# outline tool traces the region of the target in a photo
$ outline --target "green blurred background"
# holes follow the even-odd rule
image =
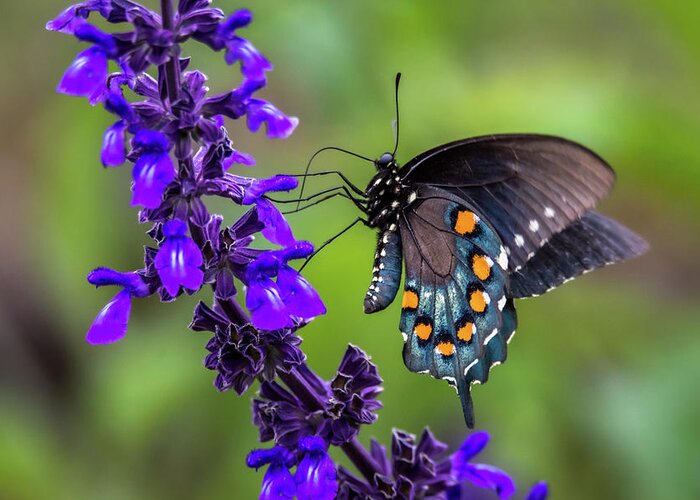
[[[602,209],[646,236],[653,249],[640,259],[588,275],[541,298],[519,302],[520,326],[507,363],[494,372],[488,385],[473,389],[478,427],[492,432],[493,440],[482,459],[510,471],[522,489],[539,478],[550,481],[554,499],[681,499],[700,498],[700,369],[699,251],[700,243],[700,4],[691,0],[477,1],[232,2],[213,2],[228,12],[241,7],[252,8],[257,21],[244,33],[277,65],[263,94],[302,122],[292,139],[272,142],[248,133],[241,122],[231,126],[238,148],[255,154],[260,167],[244,172],[253,175],[301,171],[310,154],[323,145],[338,145],[372,157],[392,147],[393,74],[403,71],[401,162],[434,145],[466,136],[497,132],[535,132],[562,135],[586,144],[606,158],[618,172],[618,185]],[[201,363],[208,336],[186,330],[195,298],[163,305],[151,299],[135,303],[128,338],[114,346],[90,347],[83,334],[113,290],[95,290],[84,281],[87,272],[100,264],[128,271],[141,265],[141,245],[149,242],[129,205],[129,168],[104,171],[99,164],[100,137],[112,118],[82,100],[54,94],[55,84],[80,47],[73,38],[43,31],[44,22],[66,7],[68,0],[2,1],[0,112],[0,196],[2,239],[0,266],[0,497],[12,499],[152,499],[254,498],[262,476],[244,468],[245,453],[256,445],[256,431],[250,421],[250,398],[217,393]],[[380,419],[362,434],[388,442],[393,426],[416,432],[428,424],[439,437],[455,446],[466,435],[457,398],[447,384],[408,372],[402,365],[397,304],[375,316],[364,316],[361,305],[372,267],[374,233],[358,227],[318,257],[305,273],[325,299],[329,312],[302,332],[312,368],[330,378],[348,342],[359,345],[372,356],[386,382]],[[320,243],[357,216],[348,201],[336,200],[290,218],[297,236]],[[208,73],[213,91],[235,86],[239,72],[198,45],[187,45],[196,66]],[[315,168],[338,167],[363,186],[373,173],[366,163],[329,152]],[[216,205],[231,221],[238,211],[227,205]],[[313,191],[329,185],[314,180]]]

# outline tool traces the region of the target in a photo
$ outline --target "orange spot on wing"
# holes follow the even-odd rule
[[[458,329],[457,333],[457,337],[464,342],[468,342],[472,339],[474,327],[474,324],[468,321],[465,325]]]
[[[484,292],[480,290],[475,290],[477,291],[472,292],[469,301],[470,307],[475,311],[481,313],[486,309],[487,301],[486,296]]]
[[[464,235],[473,232],[476,226],[477,222],[477,216],[473,212],[466,210],[460,210],[457,214],[456,220],[454,226],[454,230],[461,235]]]
[[[436,348],[441,355],[446,356],[452,356],[455,351],[455,346],[452,342],[444,341],[437,344]]]
[[[432,333],[432,325],[425,323],[417,323],[414,328],[414,332],[417,337],[421,340],[425,341],[429,339]]]
[[[416,309],[418,306],[418,296],[415,291],[409,290],[405,290],[403,295],[402,302],[402,309]]]
[[[484,281],[490,276],[491,270],[488,260],[486,256],[476,254],[473,256],[472,263],[472,268],[474,273],[480,280]]]

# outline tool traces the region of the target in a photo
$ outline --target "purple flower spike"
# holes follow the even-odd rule
[[[299,500],[331,500],[335,497],[338,490],[338,483],[336,477],[336,467],[326,450],[327,446],[323,439],[317,436],[306,436],[299,441],[299,449],[305,454],[297,467],[295,478],[297,490],[297,496]]]
[[[145,207],[154,209],[160,206],[163,194],[168,184],[175,179],[175,171],[173,163],[168,153],[169,145],[167,139],[162,133],[145,129],[138,132],[133,141],[134,147],[140,151],[140,155],[134,166],[132,175],[134,181],[131,205],[141,205]]]
[[[101,154],[101,159],[102,163],[105,167],[114,166],[118,166],[124,163],[126,157],[124,141],[125,141],[125,134],[126,124],[120,120],[106,130],[104,135],[103,146]]]
[[[64,94],[82,97],[89,97],[101,90],[105,83],[108,71],[108,60],[106,54],[100,48],[95,46],[87,49],[79,54],[65,72],[57,88],[57,91]]]
[[[161,246],[155,258],[155,265],[162,283],[168,293],[174,297],[178,294],[180,286],[190,290],[196,290],[201,287],[203,280],[203,273],[200,267],[203,263],[203,258],[200,250],[191,238],[186,235],[187,229],[186,224],[179,220],[170,220],[163,225],[163,233],[165,240]]]
[[[475,456],[483,450],[489,440],[489,435],[485,432],[477,432],[469,436],[463,443],[459,450],[452,455],[452,471],[455,477],[460,481],[467,480],[478,487],[495,491],[501,499],[505,499],[511,497],[515,491],[515,486],[513,480],[502,470],[490,465],[482,464],[473,464],[469,462]]]
[[[525,500],[546,500],[548,496],[548,490],[547,483],[543,481],[535,484],[530,491],[527,496]]]
[[[99,268],[92,271],[87,278],[90,283],[96,286],[118,285],[125,288],[107,303],[97,316],[87,333],[86,340],[92,344],[102,344],[116,342],[125,336],[127,330],[131,307],[131,297],[144,297],[150,294],[148,287],[137,273],[122,273],[106,268]]]
[[[290,136],[300,121],[295,117],[288,117],[272,104],[266,101],[259,99],[250,99],[246,107],[248,120],[247,124],[250,131],[257,132],[264,122],[267,126],[267,138],[285,138]]]
[[[263,479],[260,497],[260,500],[293,500],[296,492],[296,485],[288,467],[293,465],[291,454],[284,448],[279,445],[269,450],[254,450],[248,455],[247,462],[248,467],[257,469],[267,464],[270,464]]]

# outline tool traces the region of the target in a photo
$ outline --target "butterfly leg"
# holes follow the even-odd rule
[[[336,239],[348,231],[357,224],[361,222],[366,225],[370,223],[361,217],[358,217],[350,224],[345,228],[335,235],[326,241],[321,245],[310,255],[306,259],[302,265],[299,269],[300,273],[315,255],[316,256],[320,251],[331,243]]]
[[[294,177],[302,177],[306,180],[306,177],[311,177],[329,175],[338,175],[347,186],[358,195],[363,196],[365,195],[364,191],[351,182],[342,172],[335,170],[331,170],[329,171],[325,171],[312,173],[300,174],[288,174],[289,176]]]
[[[353,197],[349,192],[345,186],[339,186],[337,187],[326,191],[328,192],[335,191],[307,205],[283,212],[284,215],[295,213],[305,210],[337,196],[349,199],[354,203],[356,207],[366,214],[367,210],[364,204],[364,200]],[[324,193],[318,193],[310,198],[314,198]],[[338,191],[337,189],[341,189],[343,191]]]

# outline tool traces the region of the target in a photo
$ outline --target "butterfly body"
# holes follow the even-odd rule
[[[593,152],[571,141],[551,136],[512,134],[472,138],[447,144],[421,154],[400,168],[392,154],[386,153],[375,162],[377,173],[366,188],[367,225],[379,231],[371,284],[364,301],[365,312],[372,313],[384,309],[394,300],[401,283],[401,264],[406,265],[400,327],[404,340],[403,358],[407,367],[412,371],[443,379],[457,388],[468,427],[474,424],[470,385],[487,381],[490,369],[506,360],[506,346],[513,336],[517,322],[513,299],[541,294],[587,271],[643,253],[647,243],[622,225],[592,210],[613,185],[614,175],[611,168]]]

